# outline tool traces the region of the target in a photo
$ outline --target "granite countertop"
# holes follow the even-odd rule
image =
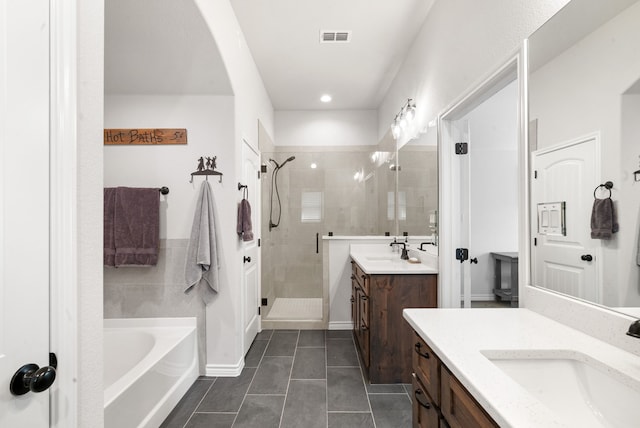
[[[571,427],[571,421],[552,411],[490,361],[485,355],[495,358],[543,358],[560,353],[567,358],[582,359],[587,358],[590,363],[615,377],[620,381],[636,388],[640,378],[640,358],[636,356],[527,309],[483,309],[404,309],[403,316],[451,371],[499,425],[504,428]]]
[[[415,263],[400,258],[400,252],[393,252],[392,247],[387,244],[352,244],[350,248],[350,256],[362,269],[366,274],[437,274],[438,270],[437,268],[438,258],[432,254],[409,247],[409,256],[419,261]]]

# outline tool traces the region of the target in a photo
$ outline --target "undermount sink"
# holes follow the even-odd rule
[[[376,255],[374,256],[366,256],[367,261],[376,262],[385,262],[402,261],[399,255],[392,256],[390,255]]]
[[[640,387],[635,380],[627,378],[622,374],[598,362],[583,354],[559,351],[560,356],[543,352],[542,358],[530,357],[531,353],[515,356],[511,355],[506,358],[495,351],[483,351],[482,353],[495,365],[536,398],[564,420],[569,426],[584,427],[625,427],[638,426],[640,422]]]

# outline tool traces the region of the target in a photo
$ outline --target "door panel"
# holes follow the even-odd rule
[[[13,375],[22,365],[29,363],[47,367],[49,361],[49,117],[49,1],[2,2],[0,6],[0,427],[38,428],[49,426],[49,391],[12,396],[8,386]]]
[[[257,175],[260,170],[260,155],[247,141],[243,141],[243,185],[249,186],[243,191],[252,208],[251,216],[254,239],[250,241],[243,241],[243,279],[244,301],[244,354],[248,351],[255,337],[261,328],[261,319],[258,310],[260,306],[260,253],[258,245],[258,240],[260,236],[260,220],[258,215],[260,211],[260,182]]]
[[[599,242],[590,238],[590,219],[594,188],[599,184],[596,176],[595,159],[598,144],[595,136],[587,140],[553,149],[535,152],[533,158],[534,171],[537,171],[537,178],[532,179],[532,218],[535,224],[531,234],[537,243],[532,249],[532,269],[533,283],[542,285],[546,288],[595,302],[602,302],[597,279],[599,258],[596,254],[599,248]],[[537,225],[538,217],[537,207],[539,203],[551,203],[553,202],[565,202],[565,234],[549,234],[539,233]],[[592,255],[593,261],[585,261],[580,258],[587,254]]]

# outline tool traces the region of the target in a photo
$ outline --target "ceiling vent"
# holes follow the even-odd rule
[[[334,31],[320,30],[320,43],[347,43],[351,41],[351,31]]]

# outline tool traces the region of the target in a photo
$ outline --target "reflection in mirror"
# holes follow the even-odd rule
[[[431,236],[432,242],[437,243],[438,178],[437,159],[437,133],[435,127],[429,127],[415,138],[409,141],[398,150],[397,180],[398,184],[397,199],[397,209],[398,225],[400,234],[407,232],[409,236]]]
[[[636,183],[634,172],[640,169],[640,17],[640,3],[636,0],[573,0],[529,38],[529,114],[532,175],[531,184],[531,259],[532,284],[632,314],[640,305],[640,262],[639,245],[640,183]],[[552,213],[554,205],[564,209],[555,227],[545,227],[539,213]],[[600,185],[610,180],[614,186],[610,190]]]

